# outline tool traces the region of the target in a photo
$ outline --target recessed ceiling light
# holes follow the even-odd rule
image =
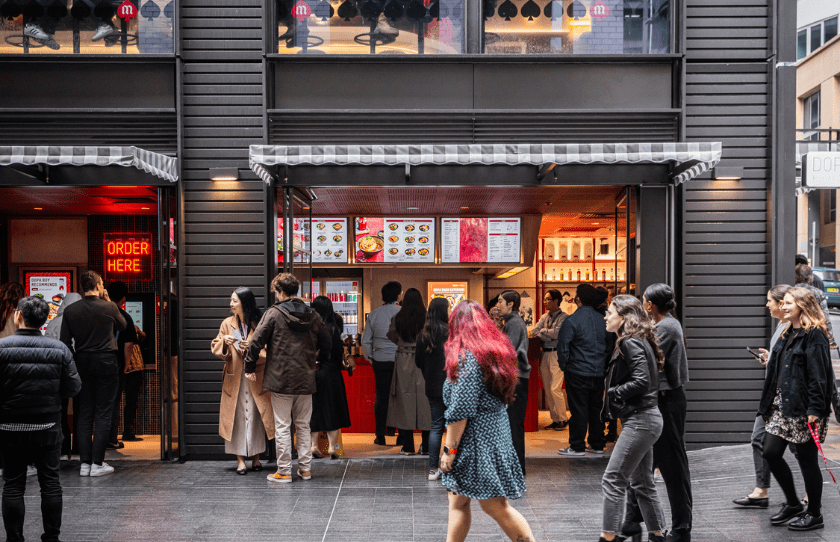
[[[39,207],[35,207],[32,209],[37,210],[43,210],[43,208]]]
[[[462,206],[461,208],[462,210],[466,210],[470,208],[467,206]]]
[[[407,210],[418,210],[421,208],[417,207],[406,207]]]
[[[599,225],[599,222],[594,222],[591,224],[595,225]]]
[[[142,207],[141,210],[148,210],[151,208],[147,207]]]

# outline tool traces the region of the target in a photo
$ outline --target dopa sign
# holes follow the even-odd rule
[[[803,165],[802,180],[803,186],[814,188],[840,188],[840,152],[809,152],[803,156]]]

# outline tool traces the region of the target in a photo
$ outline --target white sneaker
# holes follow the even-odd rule
[[[93,477],[108,475],[114,472],[115,468],[111,466],[104,462],[100,465],[93,464],[90,468],[90,476]]]
[[[92,41],[98,41],[110,36],[119,32],[116,28],[112,26],[107,24],[103,24],[98,27],[93,37],[92,36]]]
[[[68,455],[61,455],[60,457],[60,461],[68,461],[70,460],[70,456]]]
[[[570,447],[566,447],[568,448],[559,449],[558,454],[562,456],[579,457],[583,457],[587,454],[583,451],[576,451]]]
[[[81,466],[80,471],[80,475],[81,477],[85,477],[90,476],[91,470],[91,464],[82,463]]]
[[[41,41],[46,41],[51,39],[51,36],[45,32],[42,28],[35,24],[27,23],[24,28],[23,34],[31,38]]]
[[[441,469],[437,468],[439,469],[430,469],[428,476],[428,480],[432,481],[436,481],[437,480],[441,477],[442,473]]]
[[[27,466],[27,474],[26,472],[27,477],[37,475],[37,470],[35,466],[31,465]]]

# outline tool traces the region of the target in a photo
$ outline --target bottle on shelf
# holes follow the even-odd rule
[[[602,269],[602,281],[606,281],[606,269]]]
[[[568,281],[571,282],[573,281],[573,275],[571,267],[568,271],[567,278],[568,276]]]
[[[552,281],[555,281],[556,279],[556,269],[554,268],[552,268]]]
[[[579,268],[577,271],[577,281],[580,282],[581,280],[581,272]]]
[[[585,273],[585,280],[588,281],[590,280],[590,271],[587,269]]]
[[[560,281],[564,281],[565,279],[564,277],[564,273],[562,269],[560,271]]]

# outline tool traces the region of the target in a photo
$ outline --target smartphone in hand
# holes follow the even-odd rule
[[[753,355],[758,361],[763,363],[765,361],[764,360],[760,353],[753,349],[749,347],[746,347],[747,351]]]

